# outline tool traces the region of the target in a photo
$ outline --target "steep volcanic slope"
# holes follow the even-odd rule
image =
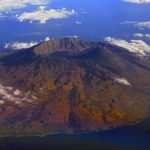
[[[0,135],[31,135],[66,132],[64,133],[95,131],[131,124],[141,120],[150,116],[150,60],[140,58],[124,49],[110,45],[85,41],[71,38],[72,39],[66,39],[54,40],[43,43],[30,49],[19,51],[12,54],[1,59],[0,72]]]

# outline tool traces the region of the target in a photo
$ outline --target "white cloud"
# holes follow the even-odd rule
[[[144,34],[145,37],[150,38],[150,34]]]
[[[4,47],[4,48],[8,49],[9,48],[10,49],[17,50],[29,48],[34,46],[38,44],[38,42],[34,41],[32,42],[16,42],[6,43]]]
[[[2,100],[0,100],[0,106],[4,104],[6,103]]]
[[[127,86],[131,86],[131,84],[127,79],[123,78],[115,78],[115,81],[119,83]]]
[[[66,18],[70,16],[75,14],[76,13],[75,10],[67,10],[66,8],[60,9],[52,9],[46,10],[44,9],[46,8],[41,6],[39,9],[39,10],[31,12],[26,12],[18,16],[17,15],[18,20],[22,22],[23,21],[27,20],[30,21],[31,24],[33,21],[38,21],[43,24],[44,22],[45,24],[48,20],[57,19],[61,19]]]
[[[141,40],[130,40],[129,42],[125,40],[112,38],[113,37],[106,37],[105,40],[107,42],[114,45],[124,48],[131,52],[141,56],[145,56],[147,54],[145,53],[150,53],[150,46],[143,41]]]
[[[132,36],[139,38],[146,38],[150,40],[150,34],[144,34],[140,33],[136,33]]]
[[[51,38],[47,37],[43,40],[45,41],[49,41],[50,39]]]
[[[75,35],[71,35],[73,36],[68,36],[66,37],[73,38],[79,38],[79,36]]]
[[[8,101],[9,103],[10,101],[17,105],[21,105],[25,102],[32,102],[32,103],[38,98],[30,92],[24,93],[18,89],[16,89],[12,87],[5,86],[0,83],[0,99],[1,97],[0,102],[0,106],[4,104],[4,103]]]
[[[36,41],[26,42],[14,42],[6,43],[4,46],[4,48],[8,49],[17,50],[27,49],[37,45],[41,42],[45,41],[49,41],[50,39],[50,37],[45,37],[44,40],[40,40],[40,42]]]
[[[0,19],[7,17],[1,13],[0,14]]]
[[[142,29],[150,29],[150,21],[140,22],[129,21],[126,21],[122,23],[125,24],[132,24],[136,27]]]
[[[76,20],[76,24],[81,25],[82,23],[83,22],[77,21]]]
[[[135,33],[134,36],[135,37],[143,38],[144,36],[144,34],[140,33]]]
[[[150,0],[122,0],[125,2],[132,3],[141,4],[146,3],[150,3]]]
[[[11,94],[9,94],[13,89],[11,87],[3,86],[1,83],[0,86],[0,95],[4,100],[5,98],[8,99],[12,100],[13,98]]]
[[[45,5],[49,3],[49,0],[0,0],[0,12],[4,12],[14,10],[12,9],[17,9],[24,8],[28,5]]]
[[[21,95],[21,91],[18,89],[17,89],[12,93],[16,96],[20,96]]]

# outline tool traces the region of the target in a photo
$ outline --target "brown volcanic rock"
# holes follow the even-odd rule
[[[77,38],[66,38],[62,39],[52,39],[48,41],[46,41],[40,44],[34,48],[34,52],[38,55],[44,55],[49,54],[54,52],[69,51],[83,51],[85,49],[92,47],[96,47],[100,44],[99,43],[86,41],[84,40],[80,40]]]
[[[30,49],[17,52],[1,59],[0,72],[0,94],[1,98],[0,105],[0,135],[33,135],[55,133],[68,133],[98,131],[126,125],[139,121],[150,116],[150,65],[150,61],[143,58],[139,58],[131,53],[123,49],[109,45],[84,41],[77,39],[73,39],[73,46],[70,46],[72,39],[64,39],[60,40],[56,40],[57,46],[48,46],[45,51],[41,47],[42,44],[36,47]],[[117,78],[125,82],[118,82]],[[49,41],[48,43],[55,42],[56,41]],[[39,53],[35,50],[40,50],[40,53]],[[51,47],[52,50],[48,48]],[[55,52],[53,51],[57,48]]]

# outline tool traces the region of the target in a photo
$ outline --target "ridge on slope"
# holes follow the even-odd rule
[[[97,131],[127,125],[149,117],[150,113],[150,78],[150,61],[136,56],[122,48],[102,43],[90,42],[84,41],[82,44],[82,39],[69,39],[53,40],[54,43],[60,43],[56,46],[46,44],[46,54],[43,45],[45,42],[32,48],[16,52],[8,56],[3,57],[0,61],[0,98],[0,116],[0,135],[34,135],[54,133],[86,132]],[[40,53],[37,53],[36,49],[40,50]]]
[[[53,52],[68,51],[83,51],[83,50],[91,47],[95,47],[99,45],[99,43],[97,42],[93,42],[82,40],[78,38],[73,38],[73,37],[71,38],[55,39],[51,39],[51,40],[40,43],[39,45],[34,48],[34,52],[38,55],[45,55]]]

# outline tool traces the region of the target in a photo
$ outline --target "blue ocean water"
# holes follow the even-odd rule
[[[3,150],[19,150],[17,149],[26,150],[81,150],[79,149],[84,150],[84,149],[89,150],[149,150],[150,148],[150,119],[148,119],[143,122],[133,126],[123,127],[116,129],[94,133],[79,134],[69,135],[62,134],[58,135],[51,135],[40,137],[12,137],[0,138],[0,149]]]
[[[45,24],[41,24],[38,22],[29,23],[29,21],[19,22],[15,17],[14,13],[6,15],[6,17],[0,18],[0,48],[2,48],[4,44],[12,41],[25,42],[34,41],[38,41],[42,40],[46,37],[54,37],[79,36],[80,38],[98,41],[103,41],[104,38],[108,36],[125,39],[133,39],[133,34],[138,32],[147,34],[150,33],[149,29],[145,29],[141,30],[142,29],[137,28],[130,24],[121,24],[126,21],[143,22],[150,20],[150,4],[136,4],[126,3],[121,0],[70,0],[72,1],[66,0],[52,0],[46,7],[46,9],[58,9],[65,8],[68,10],[74,9],[77,13],[74,15],[67,18],[62,19],[50,20]],[[34,10],[38,9],[37,6],[30,6],[22,9],[16,10],[17,14],[20,14],[24,12],[30,12]],[[76,21],[83,23],[81,24],[76,24]]]

